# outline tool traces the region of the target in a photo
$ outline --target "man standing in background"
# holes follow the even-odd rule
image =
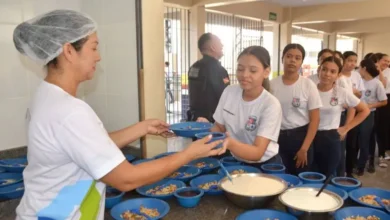
[[[200,117],[206,118],[210,122],[214,122],[213,116],[223,91],[230,83],[228,72],[226,70],[219,61],[223,55],[223,46],[220,39],[216,36],[210,33],[205,33],[198,39],[198,47],[203,57],[202,59],[198,61],[190,67],[188,76],[189,84],[189,96],[190,108],[187,114],[187,121],[195,121]]]

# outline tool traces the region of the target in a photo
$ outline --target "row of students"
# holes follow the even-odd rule
[[[236,158],[250,165],[258,167],[265,163],[283,163],[286,167],[288,173],[295,174],[312,169],[313,158],[321,158],[315,166],[326,175],[335,174],[339,159],[333,160],[333,154],[340,155],[339,145],[341,136],[345,136],[346,132],[361,122],[368,113],[369,109],[350,93],[342,88],[335,87],[334,83],[341,72],[341,63],[335,56],[325,61],[319,76],[319,85],[314,84],[311,80],[299,75],[299,71],[305,57],[305,50],[300,44],[290,44],[284,48],[282,58],[284,66],[284,75],[276,78],[269,83],[268,78],[270,71],[270,57],[267,50],[259,46],[253,46],[245,49],[238,57],[237,74],[239,85],[228,86],[223,92],[214,116],[215,124],[211,131],[218,132],[228,132],[228,137],[224,144]],[[358,115],[346,126],[339,128],[340,115],[344,105],[356,108]],[[331,144],[331,149],[327,149],[323,142]],[[198,121],[206,121],[206,118],[199,118]],[[313,141],[318,144],[312,148]],[[317,132],[319,125],[321,130]]]

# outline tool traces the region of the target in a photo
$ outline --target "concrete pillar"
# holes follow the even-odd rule
[[[195,6],[191,8],[190,9],[190,58],[190,62],[191,64],[195,62],[202,57],[199,51],[197,46],[197,42],[200,36],[205,33],[206,18],[206,14],[205,7],[203,6]]]
[[[282,56],[283,50],[285,46],[291,43],[292,39],[292,23],[291,21],[287,21],[289,22],[282,23],[280,29],[280,48],[279,53],[280,51],[280,55],[278,58],[280,61],[279,71],[279,75],[282,75],[283,73]]]
[[[323,37],[323,49],[328,48],[329,48],[329,41],[330,35],[328,34],[324,34]]]
[[[270,80],[278,76],[281,69],[281,65],[280,67],[281,61],[281,53],[279,49],[280,43],[279,36],[281,33],[280,28],[280,24],[278,23],[274,23],[273,26],[273,56],[271,57],[272,63],[271,69],[272,73]]]
[[[165,121],[166,116],[164,99],[165,101],[164,76],[164,40],[164,21],[164,4],[163,0],[142,0],[142,32],[143,54],[143,69],[140,74],[141,98],[141,120],[157,118]],[[143,156],[149,158],[167,151],[167,143],[166,138],[149,135],[142,139],[142,150]]]
[[[329,37],[329,41],[328,48],[332,50],[336,50],[337,48],[336,49],[337,45],[337,34],[338,33],[334,32],[330,34]]]

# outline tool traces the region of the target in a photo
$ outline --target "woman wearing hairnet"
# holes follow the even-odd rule
[[[28,159],[29,163],[24,172],[25,193],[17,210],[17,219],[104,219],[105,183],[123,191],[128,191],[149,183],[155,182],[167,176],[183,165],[197,158],[222,154],[226,149],[211,150],[221,142],[206,143],[211,139],[208,137],[193,143],[185,150],[176,154],[134,166],[125,160],[120,148],[147,134],[159,135],[167,130],[168,125],[160,120],[147,120],[115,132],[108,133],[91,107],[83,101],[75,97],[79,84],[93,77],[97,64],[100,60],[95,22],[87,16],[78,12],[67,10],[55,10],[18,25],[14,32],[14,43],[19,52],[47,67],[47,75],[42,83],[38,87],[29,109],[28,136]]]

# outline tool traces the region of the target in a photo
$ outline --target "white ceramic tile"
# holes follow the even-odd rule
[[[130,99],[128,97],[124,96],[108,95],[107,104],[107,115],[108,119],[107,130],[112,131],[120,129],[136,123],[139,121],[139,117],[138,100]]]
[[[130,21],[135,22],[135,0],[117,0],[113,1],[103,1],[103,20],[104,24],[113,24],[117,23],[130,22]]]
[[[22,4],[21,0],[14,0],[16,1],[8,0],[1,0],[0,3],[0,23],[17,24],[21,23],[23,21],[22,18]]]
[[[28,97],[28,79],[20,60],[19,54],[14,45],[12,39],[12,35],[15,25],[0,24],[0,60],[3,60],[2,65],[0,69],[0,97],[3,98],[8,97],[6,98]]]
[[[3,150],[27,145],[27,137],[25,119],[27,108],[28,102],[28,98],[19,98],[15,99],[0,99],[0,119],[1,123],[0,130],[0,150]]]

